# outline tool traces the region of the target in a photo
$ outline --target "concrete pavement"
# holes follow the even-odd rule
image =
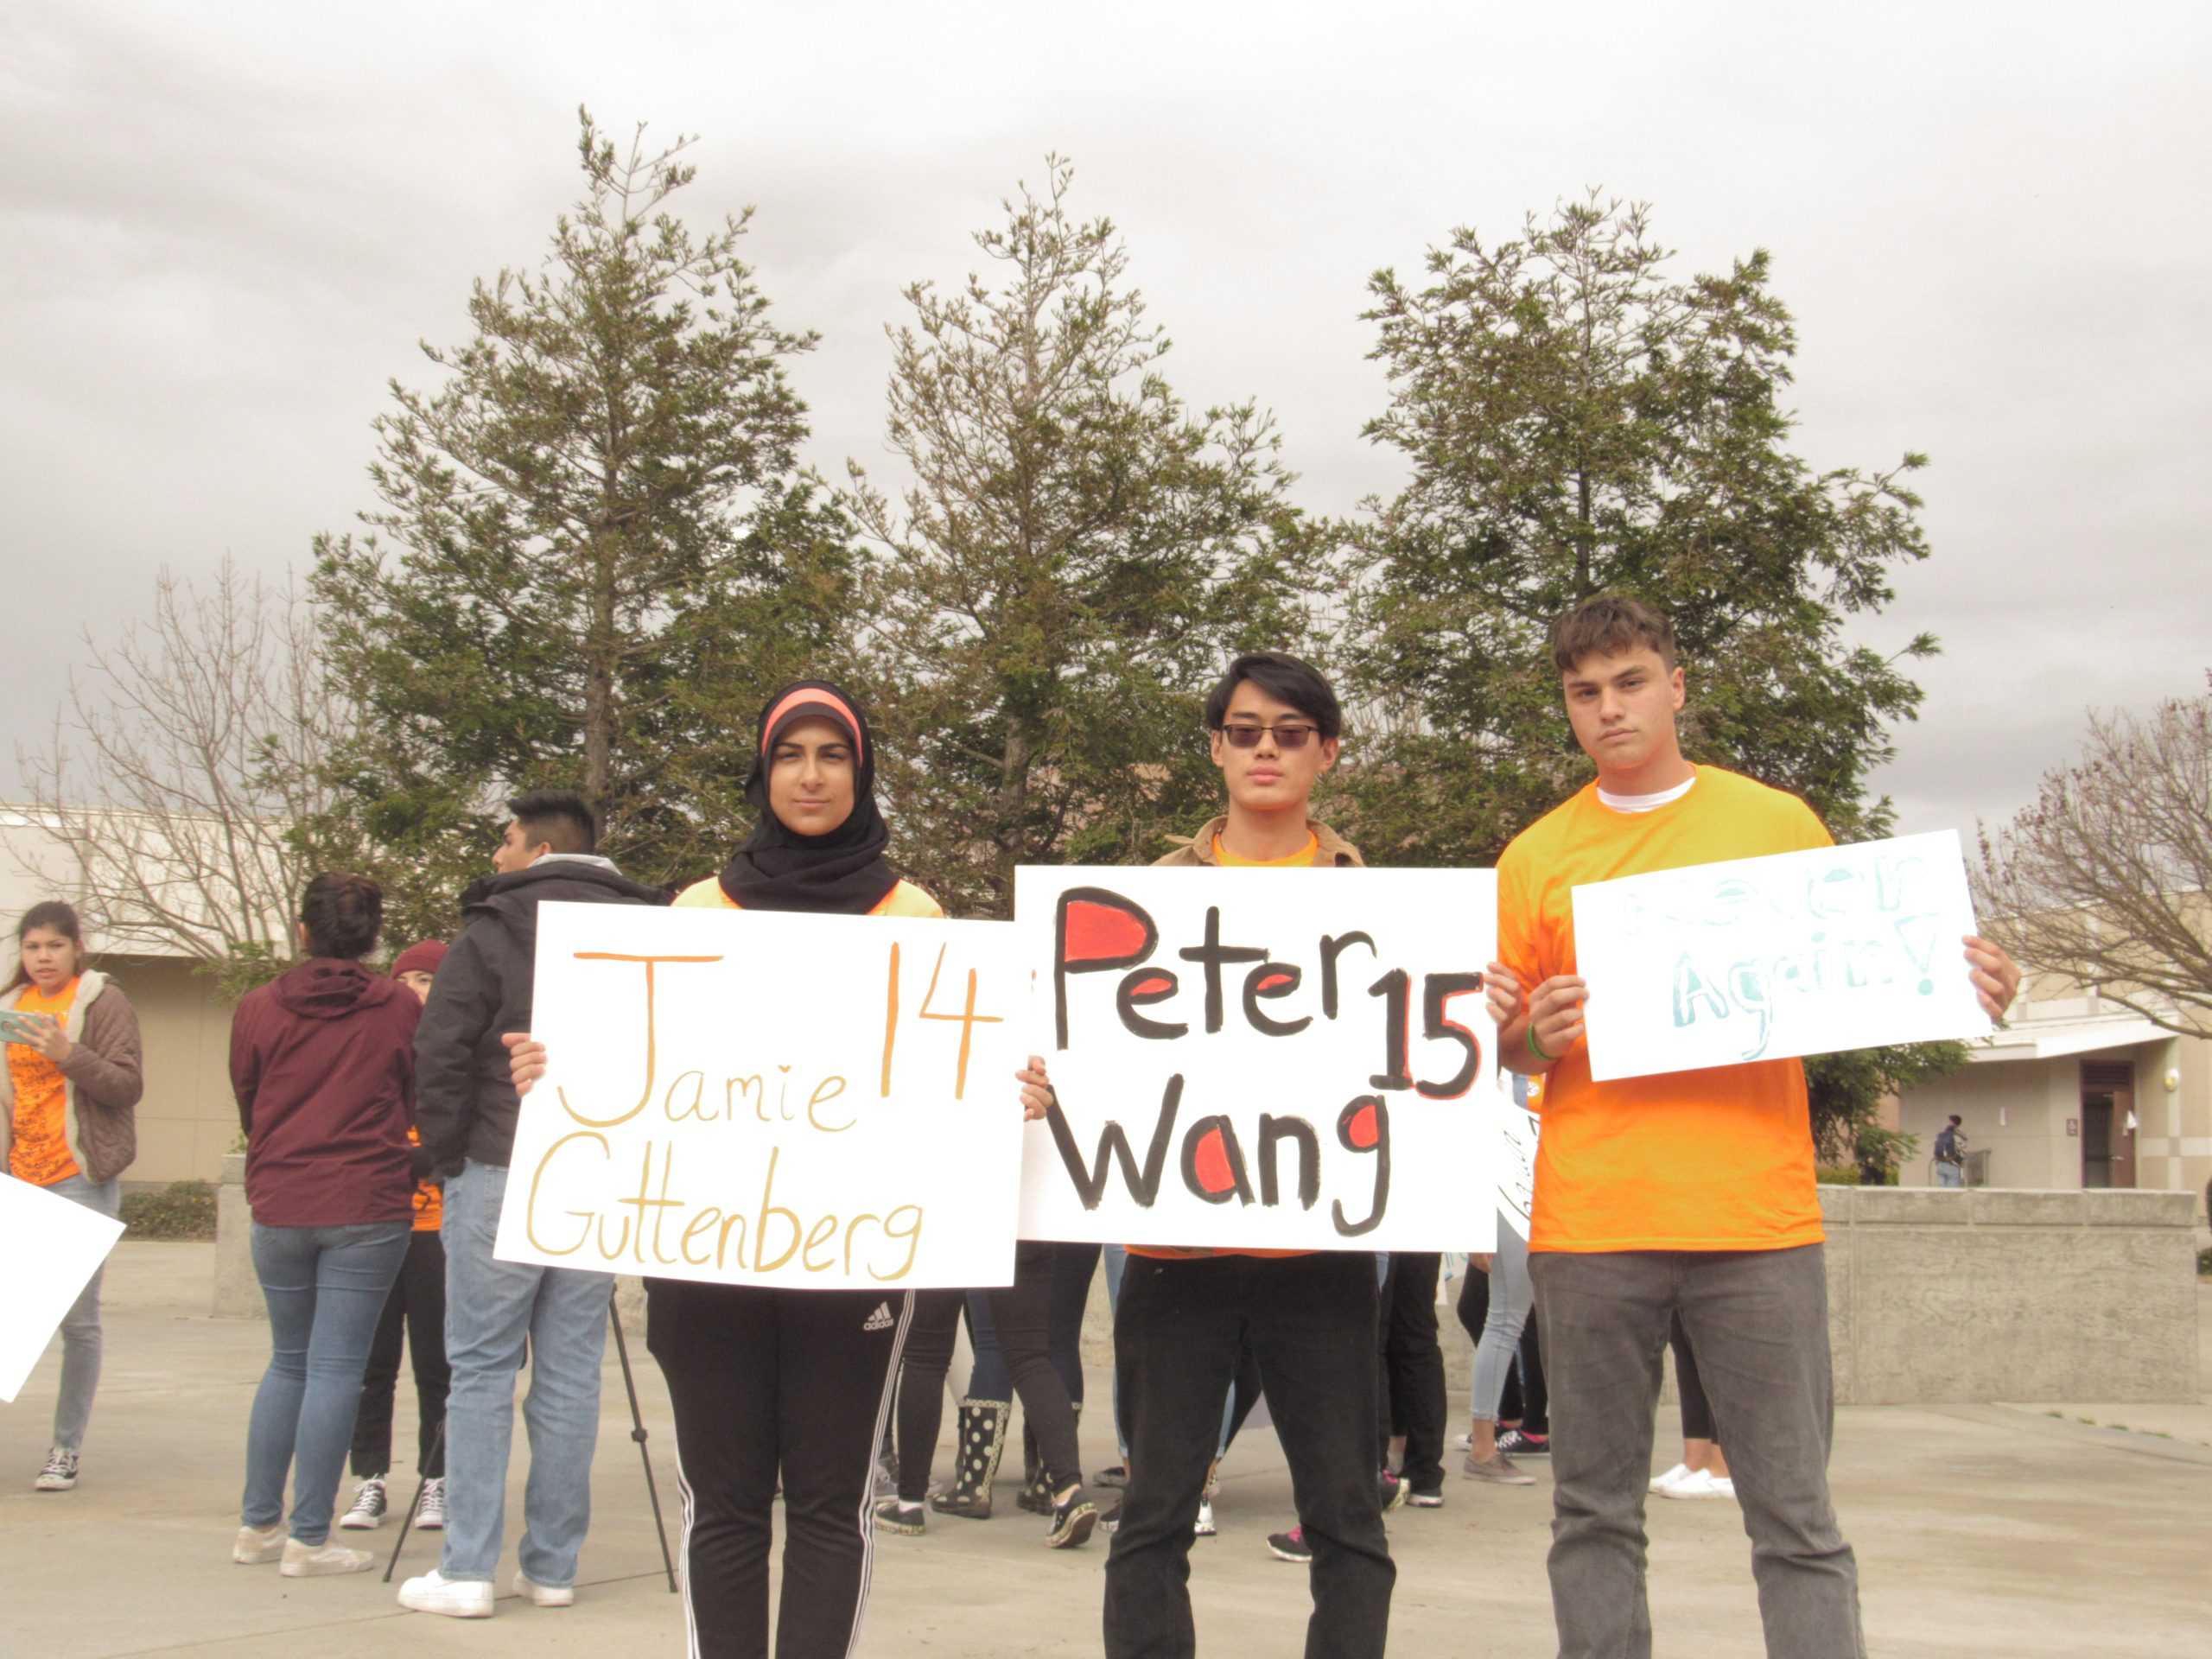
[[[266,1357],[266,1325],[206,1318],[213,1246],[124,1243],[107,1272],[107,1364],[78,1490],[35,1495],[59,1368],[58,1345],[0,1418],[0,1526],[8,1541],[0,1653],[25,1656],[233,1656],[245,1659],[682,1654],[680,1603],[667,1592],[610,1346],[593,1531],[577,1606],[549,1612],[504,1599],[492,1621],[461,1623],[403,1612],[375,1574],[300,1582],[229,1563],[247,1408]],[[2190,1406],[2048,1405],[1849,1408],[1840,1414],[1834,1478],[1838,1504],[1860,1558],[1870,1650],[1882,1656],[2166,1656],[2202,1651],[2212,1613],[2203,1552],[2212,1502],[2212,1395]],[[1001,1476],[1000,1516],[984,1523],[934,1518],[925,1538],[880,1537],[874,1593],[862,1655],[1096,1656],[1105,1537],[1065,1554],[1044,1550],[1039,1522],[1014,1509],[1012,1475]],[[1446,1508],[1389,1517],[1400,1576],[1392,1620],[1393,1650],[1410,1654],[1548,1656],[1554,1649],[1543,1566],[1549,1507],[1544,1465],[1535,1490],[1500,1491],[1452,1477]],[[1242,1438],[1226,1466],[1219,1535],[1193,1546],[1193,1592],[1204,1651],[1298,1654],[1306,1604],[1304,1572],[1268,1555],[1263,1536],[1290,1521],[1288,1480],[1271,1432]],[[1660,1652],[1747,1659],[1763,1652],[1740,1521],[1732,1504],[1652,1502],[1650,1519],[1653,1609]],[[634,1354],[664,1503],[676,1521],[671,1429],[656,1370]],[[1103,1423],[1094,1416],[1084,1436],[1091,1468],[1112,1460]],[[435,1540],[410,1540],[400,1575],[435,1564]],[[398,1441],[411,1446],[411,1399],[403,1374]],[[1661,1463],[1671,1461],[1672,1410],[1662,1413]],[[2212,1332],[2212,1292],[2199,1288],[2200,1328]],[[520,1519],[519,1433],[509,1544]],[[391,1529],[366,1537],[390,1550]]]

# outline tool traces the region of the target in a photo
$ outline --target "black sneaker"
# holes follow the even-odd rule
[[[1398,1507],[1405,1501],[1409,1491],[1409,1483],[1384,1470],[1379,1475],[1379,1508],[1382,1512],[1387,1514]]]
[[[920,1535],[925,1534],[927,1509],[921,1502],[907,1505],[893,1497],[879,1502],[873,1510],[876,1524],[887,1531],[907,1535]]]
[[[1549,1435],[1529,1431],[1517,1427],[1499,1431],[1496,1438],[1497,1450],[1513,1456],[1524,1458],[1548,1456],[1550,1452]]]
[[[1407,1501],[1414,1507],[1439,1508],[1444,1506],[1445,1499],[1440,1482],[1437,1486],[1425,1489],[1414,1488],[1409,1491]]]
[[[1100,1471],[1092,1483],[1103,1489],[1117,1489],[1126,1487],[1128,1472],[1125,1465],[1113,1465]]]
[[[388,1512],[387,1475],[368,1477],[360,1482],[351,1506],[339,1519],[337,1525],[345,1529],[375,1529],[381,1527]]]
[[[1112,1533],[1117,1531],[1122,1518],[1124,1500],[1117,1499],[1112,1509],[1103,1516],[1100,1524],[1106,1532]]]
[[[1078,1548],[1088,1541],[1099,1519],[1096,1506],[1079,1484],[1071,1490],[1066,1498],[1052,1510],[1052,1525],[1046,1541],[1048,1548]]]
[[[1294,1526],[1286,1532],[1268,1535],[1266,1546],[1276,1559],[1295,1564],[1311,1564],[1313,1558],[1312,1548],[1304,1538],[1301,1526]]]

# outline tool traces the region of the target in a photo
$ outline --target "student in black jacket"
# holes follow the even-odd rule
[[[541,1606],[568,1606],[589,1519],[589,1470],[597,1437],[600,1375],[611,1279],[604,1274],[498,1261],[493,1255],[519,1103],[499,1033],[530,1029],[537,906],[545,900],[653,906],[667,902],[662,892],[625,879],[610,861],[594,855],[596,825],[580,796],[543,790],[518,797],[493,863],[498,873],[464,895],[465,927],[439,970],[416,1034],[416,1071],[420,1130],[429,1163],[444,1176],[448,1344],[452,1376],[447,1416],[447,1523],[439,1568],[404,1583],[398,1599],[406,1608],[456,1617],[488,1617],[494,1610],[516,1375],[529,1338],[531,1382],[522,1408],[532,1453],[516,1592]]]

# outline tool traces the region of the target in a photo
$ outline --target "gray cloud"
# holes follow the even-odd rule
[[[1,77],[14,163],[0,183],[0,287],[10,333],[0,385],[0,470],[11,510],[1,535],[17,606],[41,637],[0,666],[9,737],[36,738],[80,627],[111,628],[140,606],[157,566],[208,567],[227,548],[254,569],[281,570],[368,501],[362,472],[387,378],[427,378],[415,340],[461,339],[469,280],[537,258],[555,213],[574,196],[573,109],[702,134],[692,214],[760,207],[749,251],[786,325],[821,328],[823,346],[794,372],[816,414],[816,461],[880,465],[884,339],[908,280],[955,280],[976,260],[967,237],[1052,148],[1077,159],[1078,208],[1116,219],[1193,403],[1256,397],[1278,411],[1308,507],[1344,512],[1398,475],[1357,433],[1385,397],[1359,318],[1366,276],[1471,223],[1491,238],[1592,183],[1649,201],[1688,270],[1769,247],[1802,336],[1796,398],[1814,464],[1883,466],[1923,448],[1931,563],[1899,576],[1899,606],[1862,634],[1886,646],[1925,626],[1944,636],[1923,713],[1882,779],[1912,830],[2010,812],[2076,739],[2083,705],[2133,706],[2198,689],[2212,649],[2205,593],[2212,229],[2206,220],[2212,29],[2201,6],[2135,6],[2125,28],[2087,27],[2076,9],[1599,5],[1567,32],[1554,16],[1421,6],[1205,8],[1184,3],[1077,14],[1010,5],[226,8],[192,11],[85,3],[19,22]]]

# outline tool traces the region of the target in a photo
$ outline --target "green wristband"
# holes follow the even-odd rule
[[[1542,1049],[1536,1039],[1532,1018],[1524,1030],[1524,1042],[1531,1054],[1539,1060],[1547,1064],[1555,1063],[1557,1057],[1551,1055]]]

